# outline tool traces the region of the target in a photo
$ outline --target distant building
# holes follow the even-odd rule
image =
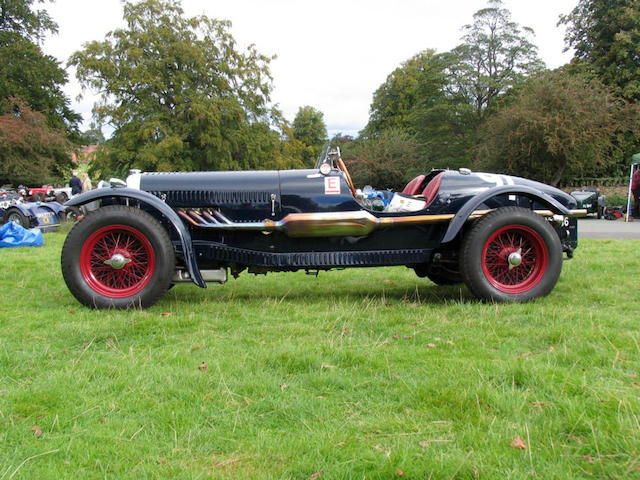
[[[77,152],[72,153],[72,159],[75,164],[86,164],[90,161],[95,157],[95,152],[98,146],[99,145],[87,145],[89,146],[84,146]]]

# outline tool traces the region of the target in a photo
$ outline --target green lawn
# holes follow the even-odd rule
[[[59,259],[64,233],[47,234],[42,249],[0,249],[0,480],[60,478],[374,478],[493,479],[640,478],[640,241],[582,241],[574,259],[566,262],[558,285],[549,297],[528,304],[498,305],[477,303],[464,287],[437,287],[405,268],[356,269],[323,273],[317,278],[300,273],[248,276],[203,290],[191,285],[177,285],[155,306],[145,311],[91,311],[78,304],[68,291],[60,274]],[[517,437],[527,446],[523,450],[510,445]]]

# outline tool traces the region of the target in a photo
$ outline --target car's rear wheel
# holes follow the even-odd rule
[[[495,210],[479,220],[463,239],[460,258],[460,270],[464,281],[473,294],[482,300],[503,302],[526,301],[547,295],[554,287],[559,277],[562,266],[562,248],[558,235],[545,219],[529,210],[517,207],[506,207]]]
[[[74,226],[66,239],[62,252],[62,270],[65,281],[73,295],[84,305],[94,308],[114,308],[147,307],[155,303],[169,287],[175,266],[175,258],[173,246],[165,229],[151,215],[138,209],[122,206],[108,206],[92,212]]]

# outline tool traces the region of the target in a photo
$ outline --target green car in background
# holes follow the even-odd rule
[[[588,214],[595,214],[599,220],[604,215],[605,205],[605,196],[600,194],[600,189],[596,187],[588,187],[573,191],[569,194],[577,200],[577,209],[586,209]]]

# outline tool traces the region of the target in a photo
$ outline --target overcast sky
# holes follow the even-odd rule
[[[330,136],[336,133],[355,134],[367,123],[372,94],[395,68],[418,52],[428,48],[443,52],[450,50],[460,43],[462,26],[472,22],[472,14],[487,5],[486,1],[472,0],[306,0],[183,0],[183,8],[188,16],[201,14],[233,22],[231,31],[240,46],[254,43],[261,54],[278,56],[271,64],[274,88],[272,99],[284,113],[287,119],[292,120],[300,106],[309,105],[323,112]],[[65,65],[70,55],[87,41],[103,39],[106,33],[122,25],[122,6],[119,0],[57,0],[52,4],[44,4],[59,27],[59,34],[47,39],[43,46],[45,52],[56,57]],[[572,53],[564,51],[564,27],[556,27],[559,15],[568,13],[577,5],[577,0],[504,0],[504,6],[511,11],[513,22],[533,28],[540,56],[550,69],[569,62]],[[70,82],[64,89],[72,101],[72,108],[84,116],[83,129],[89,126],[94,98],[91,91],[85,91],[83,100],[75,100],[81,90],[72,69],[68,69]]]

